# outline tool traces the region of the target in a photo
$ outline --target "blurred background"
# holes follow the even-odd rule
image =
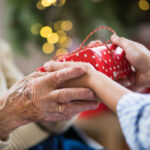
[[[34,71],[45,62],[53,57],[61,54],[65,54],[78,48],[81,43],[84,39],[91,31],[100,26],[108,26],[115,30],[118,35],[126,37],[144,44],[150,49],[150,0],[127,0],[123,1],[119,0],[0,0],[0,36],[1,42],[6,41],[9,43],[14,54],[15,62],[18,67],[24,74],[28,74]],[[116,116],[103,106],[97,114],[89,117],[85,116],[80,117],[77,124],[81,128],[91,137],[111,150],[121,150],[128,149],[121,133],[117,118]],[[110,33],[103,31],[99,31],[89,40],[98,39],[104,41],[110,38]]]

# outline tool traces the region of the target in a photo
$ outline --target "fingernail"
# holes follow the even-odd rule
[[[49,65],[49,62],[47,62],[43,65],[45,69],[47,69]]]
[[[86,68],[80,67],[77,68],[79,74],[81,75],[85,74],[86,70],[84,69]]]
[[[45,63],[44,66],[45,68],[49,68],[49,66],[55,64],[53,63],[57,63],[54,61],[49,61]]]
[[[93,92],[89,90],[87,92],[87,97],[93,99],[95,98],[95,96]]]

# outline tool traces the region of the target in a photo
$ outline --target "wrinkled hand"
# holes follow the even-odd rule
[[[85,69],[86,70],[86,74],[81,78],[79,78],[69,81],[62,86],[69,87],[85,87],[92,88],[90,87],[91,77],[92,77],[94,72],[96,71],[94,67],[91,64],[83,62],[64,62],[48,61],[50,62],[46,62],[44,65],[44,68],[48,71],[50,72],[57,71],[61,69],[63,69],[69,67],[81,67]]]
[[[126,79],[119,81],[124,85],[126,85],[127,82],[129,82],[131,87],[129,88],[133,89],[137,89],[135,88],[150,86],[150,51],[145,47],[143,45],[133,41],[114,35],[111,38],[112,42],[117,45],[121,47],[125,50],[126,54],[126,56],[129,62],[133,65],[135,69],[135,73],[134,73]]]
[[[5,96],[1,99],[0,104],[0,116],[1,120],[0,125],[0,138],[5,137],[13,130],[18,127],[22,125],[33,121],[38,122],[47,122],[56,121],[67,120],[82,111],[94,109],[98,106],[97,102],[95,100],[95,96],[92,91],[86,88],[67,88],[59,89],[60,86],[67,81],[83,76],[85,73],[85,69],[78,67],[67,67],[69,68],[62,69],[58,71],[44,73],[36,72],[26,77],[21,81],[12,87]],[[61,113],[59,108],[61,104]]]

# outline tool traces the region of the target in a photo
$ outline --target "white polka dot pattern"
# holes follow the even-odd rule
[[[94,60],[96,58],[94,54],[92,57]]]
[[[79,56],[79,53],[76,53],[76,56]]]
[[[90,43],[90,45],[91,49],[87,47],[79,52],[79,51],[73,54],[68,55],[64,57],[64,58],[60,60],[64,62],[66,61],[77,62],[86,62],[92,64],[96,69],[97,70],[102,72],[112,79],[118,79],[126,76],[131,73],[131,66],[127,60],[126,61],[125,55],[121,49],[116,46],[112,44],[109,44],[109,48],[111,49],[106,49],[106,46],[101,46],[100,42],[95,41],[98,42],[95,44],[94,42]],[[92,45],[96,46],[94,47],[92,47]],[[117,53],[116,51],[117,48]]]
[[[87,57],[87,54],[84,54],[84,57]]]

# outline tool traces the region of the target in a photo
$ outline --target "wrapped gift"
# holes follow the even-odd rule
[[[84,62],[89,63],[97,70],[103,73],[109,77],[113,79],[118,79],[123,78],[129,75],[132,71],[130,63],[127,60],[125,56],[125,53],[122,48],[119,47],[111,43],[106,45],[102,44],[101,41],[92,41],[84,48],[79,51],[74,52],[59,59],[59,61],[66,62],[64,61],[80,62]]]
[[[99,27],[93,31],[87,36],[78,49],[66,55],[59,57],[58,56],[55,60],[63,62],[69,61],[78,62],[84,62],[89,63],[97,70],[103,73],[109,77],[115,80],[127,77],[132,71],[131,65],[130,64],[126,58],[125,53],[123,49],[116,45],[112,44],[110,40],[104,43],[98,40],[90,42],[87,46],[84,46],[84,45],[91,36],[96,32],[103,29],[106,29],[110,31],[114,34],[116,34],[115,31],[108,27]],[[38,71],[45,72],[45,69],[42,67],[37,70]]]

